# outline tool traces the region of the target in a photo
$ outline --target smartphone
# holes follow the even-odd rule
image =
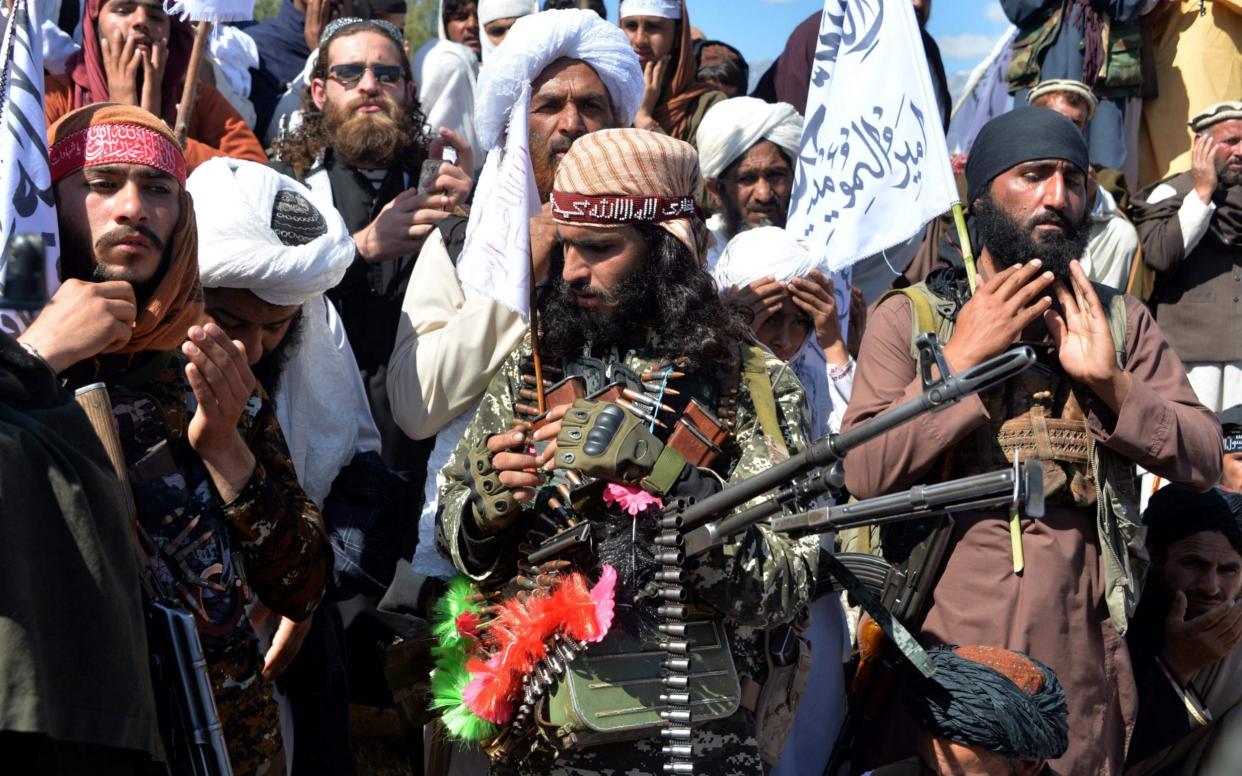
[[[431,193],[431,188],[439,174],[439,170],[444,161],[440,159],[426,159],[421,166],[417,187],[417,194],[424,195]]]

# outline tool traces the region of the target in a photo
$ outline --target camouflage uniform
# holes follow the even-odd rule
[[[263,656],[245,608],[255,597],[276,613],[300,621],[311,615],[321,600],[332,564],[332,553],[318,510],[301,489],[270,401],[259,387],[239,420],[239,430],[256,460],[255,470],[236,500],[223,505],[201,460],[187,442],[187,430],[197,402],[183,375],[185,362],[178,353],[155,353],[142,365],[107,381],[131,479],[140,524],[160,551],[155,570],[164,588],[195,614],[235,774],[269,774],[281,751],[279,715],[272,688],[261,676]]]
[[[766,628],[790,621],[808,604],[816,580],[819,537],[796,540],[774,532],[762,523],[688,565],[691,604],[705,605],[723,617],[737,673],[762,684],[768,674],[764,640]],[[468,453],[494,434],[511,429],[514,418],[513,406],[522,385],[521,361],[531,353],[528,337],[499,369],[480,402],[477,413],[444,472],[447,482],[441,493],[436,535],[439,549],[462,572],[476,579],[508,579],[515,573],[511,546],[491,568],[472,568],[459,543],[464,521],[475,519],[466,511],[473,509],[463,464]],[[807,414],[802,387],[787,365],[768,355],[765,360],[783,440],[772,440],[761,430],[746,381],[739,380],[738,410],[732,444],[711,468],[728,483],[748,478],[806,446]],[[663,772],[662,740],[657,737],[566,752],[560,755],[543,745],[521,763],[495,763],[492,773],[647,774]],[[763,773],[755,736],[755,717],[751,711],[741,708],[729,718],[694,727],[695,770],[720,776]],[[622,359],[637,373],[660,365],[663,361],[641,352]],[[516,519],[516,527],[533,518],[528,510]],[[600,514],[610,510],[599,504]]]

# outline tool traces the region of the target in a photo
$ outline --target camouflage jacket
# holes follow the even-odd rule
[[[271,685],[261,677],[263,654],[245,608],[256,598],[276,613],[301,621],[312,614],[323,596],[332,564],[332,553],[318,508],[303,494],[269,398],[258,387],[239,421],[239,429],[257,463],[244,489],[231,503],[223,504],[204,465],[187,440],[187,431],[197,403],[184,375],[185,360],[178,353],[155,353],[138,367],[106,380],[130,475],[140,526],[160,552],[154,565],[160,584],[195,616],[203,644],[217,704],[235,774],[263,773],[281,746],[278,710]]]
[[[764,643],[767,628],[793,620],[808,603],[815,586],[819,549],[818,536],[795,541],[761,523],[687,565],[692,602],[706,605],[723,619],[737,673],[762,685],[768,672]],[[464,521],[475,519],[463,464],[469,451],[485,443],[489,436],[511,429],[522,382],[521,361],[530,354],[529,336],[501,366],[480,402],[475,417],[443,472],[447,484],[441,489],[437,528],[438,549],[463,573],[480,580],[507,580],[515,574],[512,553],[503,552],[491,568],[475,568],[463,546]],[[772,440],[763,431],[746,381],[741,379],[732,444],[714,464],[712,477],[731,483],[751,476],[807,446],[808,416],[801,384],[787,365],[765,353],[764,358],[783,440]],[[577,750],[558,755],[555,751],[538,750],[515,770],[524,773],[603,774],[637,772],[662,773],[661,739],[654,738]],[[695,729],[696,770],[720,775],[763,773],[756,744],[754,715],[741,707],[733,716]],[[638,373],[662,363],[640,353],[625,358],[626,365]],[[523,523],[537,519],[528,506],[507,537],[521,533]],[[493,772],[513,773],[515,765],[494,765]],[[600,504],[600,513],[592,513],[593,522],[609,511]]]

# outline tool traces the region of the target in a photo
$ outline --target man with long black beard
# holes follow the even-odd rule
[[[576,139],[557,169],[551,199],[558,245],[552,257],[553,281],[541,291],[539,353],[550,395],[548,412],[539,417],[529,337],[501,366],[445,473],[437,535],[442,552],[489,590],[530,569],[529,554],[539,537],[588,518],[596,553],[557,553],[550,564],[539,561],[531,598],[554,595],[585,578],[604,589],[613,570],[615,590],[599,597],[613,625],[571,662],[554,691],[574,707],[553,745],[541,741],[528,716],[513,726],[509,748],[492,749],[496,772],[597,774],[662,772],[663,653],[636,648],[686,627],[695,643],[695,672],[687,680],[697,729],[681,728],[693,743],[695,768],[722,775],[763,773],[754,708],[770,672],[764,643],[768,630],[793,620],[812,597],[817,577],[818,539],[793,540],[760,524],[683,568],[689,614],[666,606],[670,579],[654,551],[660,500],[711,494],[727,482],[750,476],[807,444],[802,391],[791,369],[748,340],[748,332],[721,301],[701,262],[708,235],[692,199],[700,177],[693,147],[667,136],[638,129],[604,129]],[[493,721],[521,712],[482,673],[464,708]],[[605,664],[644,681],[622,682],[620,674],[606,672],[622,691],[605,697],[587,676]],[[533,627],[514,630],[524,644],[556,649],[556,636]],[[507,652],[488,639],[477,657],[491,659],[498,675],[511,667]],[[761,696],[773,703],[789,703],[791,671]],[[562,374],[581,388],[577,401],[564,386],[552,389],[553,376]],[[497,603],[523,604],[529,595],[507,587]],[[691,438],[714,440],[707,447],[681,444]],[[784,735],[770,730],[765,737],[779,747]],[[498,705],[479,702],[492,692],[502,696]],[[692,621],[671,628],[660,617]],[[588,716],[600,727],[592,733],[582,722]],[[707,696],[739,700],[714,705]]]
[[[358,254],[339,285],[327,293],[340,314],[368,390],[372,410],[383,441],[382,454],[389,466],[420,472],[427,451],[418,451],[393,422],[385,383],[386,365],[394,344],[402,300],[417,253],[435,224],[465,200],[471,187],[469,151],[457,135],[444,129],[431,144],[425,136],[401,33],[387,21],[344,18],[333,21],[325,28],[311,77],[305,119],[296,132],[276,145],[277,169],[307,185],[320,209],[337,209],[352,234]],[[422,161],[439,154],[447,144],[457,149],[461,167],[445,163],[419,193]]]
[[[1072,122],[1047,108],[1021,108],[990,121],[977,137],[967,169],[968,196],[982,239],[978,285],[972,294],[961,271],[934,271],[927,282],[887,297],[869,318],[844,428],[848,430],[922,390],[912,352],[912,336],[926,330],[938,333],[949,369],[959,373],[1021,342],[1035,347],[1040,363],[1015,379],[853,450],[846,467],[846,487],[859,499],[1002,467],[1018,457],[1043,461],[1047,514],[1039,521],[999,511],[966,513],[922,528],[947,541],[945,552],[914,569],[936,580],[923,608],[904,614],[925,642],[993,645],[1023,652],[1052,666],[1069,698],[1070,746],[1065,756],[1050,763],[1059,772],[1105,774],[1120,772],[1136,695],[1123,637],[1137,602],[1147,561],[1142,542],[1134,465],[1202,490],[1220,475],[1220,430],[1215,418],[1196,399],[1180,362],[1140,302],[1089,282],[1077,260],[1085,244],[1086,143]],[[900,562],[920,536],[888,530],[882,534],[886,551]]]

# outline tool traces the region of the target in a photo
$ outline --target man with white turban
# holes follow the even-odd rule
[[[478,20],[481,30],[480,41],[482,48],[482,59],[485,65],[489,56],[501,43],[517,19],[540,11],[536,0],[478,0]]]
[[[836,309],[850,295],[835,295],[828,267],[816,261],[806,247],[783,228],[763,226],[740,233],[728,243],[712,271],[720,289],[734,306],[745,305],[746,298],[732,293],[740,289],[755,301],[763,300],[750,323],[757,339],[779,358],[789,363],[806,391],[813,438],[839,431],[852,388],[854,364],[842,337]],[[845,689],[841,662],[849,653],[848,631],[839,597],[827,595],[810,603],[810,622],[802,635],[812,644],[811,664],[805,689],[781,758],[771,773],[776,776],[824,772],[845,714]],[[830,552],[834,546],[835,534],[821,535],[821,546]],[[851,328],[860,327],[861,321],[851,321]]]
[[[430,575],[451,576],[453,567],[437,554],[434,544],[437,478],[473,415],[473,407],[506,356],[517,346],[527,328],[518,305],[501,303],[487,288],[489,252],[516,251],[532,259],[536,282],[546,271],[555,233],[547,201],[558,162],[577,138],[599,129],[629,126],[638,110],[643,87],[638,61],[622,32],[589,10],[555,10],[519,18],[492,56],[479,81],[476,122],[478,136],[489,154],[475,195],[464,252],[459,239],[451,239],[452,256],[442,236],[461,232],[461,224],[446,223],[430,236],[416,263],[403,304],[395,347],[389,363],[388,388],[395,419],[409,437],[423,440],[439,433],[429,464],[414,570]]]
[[[708,257],[709,269],[718,260],[725,244],[742,230],[765,225],[783,227],[786,222],[792,189],[795,159],[799,149],[803,119],[791,105],[784,103],[768,103],[752,97],[735,97],[716,104],[707,112],[698,128],[696,142],[707,190],[719,211],[707,221],[717,241]]]
[[[220,157],[201,165],[186,183],[196,200],[199,244],[211,247],[200,252],[199,270],[208,312],[232,339],[242,341],[255,376],[272,397],[298,479],[307,495],[321,508],[334,551],[334,584],[328,597],[342,599],[358,593],[382,595],[398,563],[397,517],[409,507],[400,501],[409,489],[379,459],[380,438],[343,324],[324,294],[338,283],[354,260],[355,246],[343,218],[335,210],[316,207],[309,188],[258,163]],[[272,638],[262,673],[270,681],[283,674],[280,699],[287,754],[292,751],[294,771],[317,766],[336,773],[351,767],[342,621],[335,607],[325,602],[313,619],[269,621],[264,636]],[[392,497],[394,507],[385,509],[377,499],[355,497],[363,491]]]

